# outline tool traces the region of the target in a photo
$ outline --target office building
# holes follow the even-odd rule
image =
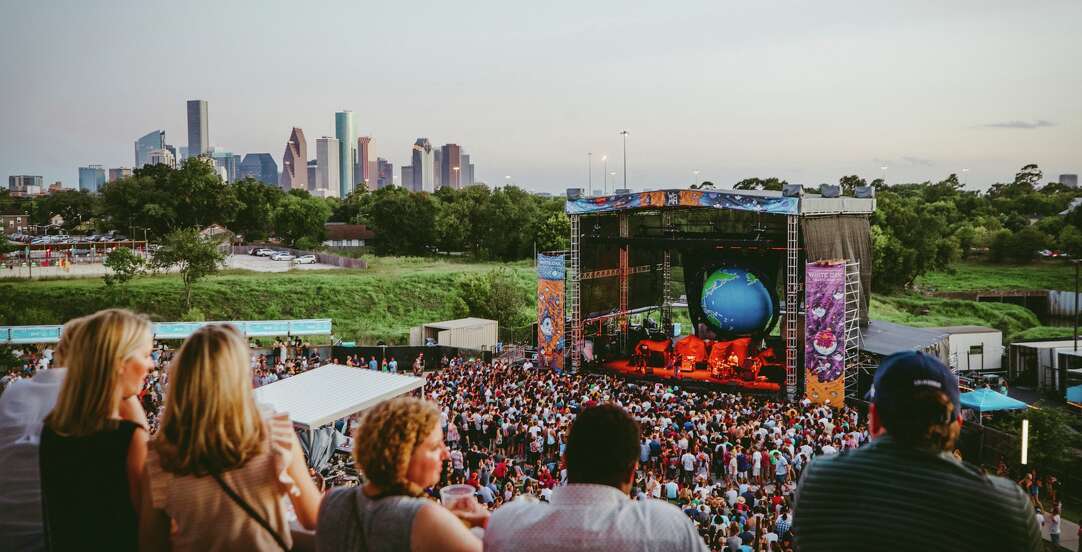
[[[433,149],[428,139],[423,137],[417,139],[412,149],[411,165],[412,169],[412,185],[411,190],[417,192],[423,191],[428,192],[435,192],[434,184],[435,180],[434,173],[434,158]],[[403,185],[407,185],[404,180]]]
[[[461,154],[461,159],[462,175],[461,180],[463,188],[464,187],[472,185],[476,182],[474,174],[474,166],[471,160],[471,156],[463,150]]]
[[[237,173],[239,156],[235,156],[232,152],[217,150],[212,149],[210,155],[214,162],[216,168],[220,173],[226,175],[222,178],[229,183],[234,183],[237,179]]]
[[[316,187],[311,192],[320,197],[338,197],[341,190],[341,176],[339,172],[341,168],[341,164],[339,156],[341,150],[339,142],[336,138],[330,137],[317,138],[317,160],[318,166]]]
[[[353,191],[354,183],[353,169],[356,162],[356,140],[353,113],[347,110],[335,113],[335,131],[339,149],[338,159],[339,167],[337,173],[339,182],[336,196],[344,198]]]
[[[160,149],[149,152],[147,159],[147,165],[165,165],[171,168],[177,168],[177,163],[176,158],[173,152],[168,149]]]
[[[1059,177],[1059,183],[1064,186],[1072,188],[1078,188],[1078,174],[1060,174]]]
[[[92,193],[98,193],[106,181],[106,170],[100,165],[91,165],[84,167],[79,167],[78,171],[79,175],[79,187],[80,191],[86,191]]]
[[[316,183],[318,179],[318,162],[316,159],[308,160],[306,174],[307,172],[309,186],[308,191],[311,192],[315,187]]]
[[[110,168],[108,171],[108,175],[107,182],[114,182],[121,179],[131,177],[132,175],[132,169],[130,168],[120,167],[122,168]]]
[[[400,185],[406,189],[414,192],[414,185],[413,170],[412,166],[405,165],[400,168],[401,173],[400,178]]]
[[[355,172],[354,177],[357,189],[362,185],[369,191],[377,189],[376,180],[377,165],[376,162],[375,145],[371,136],[362,136],[357,139]]]
[[[55,193],[63,191],[64,189],[62,182],[57,181],[49,185],[47,193]]]
[[[278,183],[278,172],[277,165],[272,156],[268,153],[250,153],[245,155],[242,162],[238,165],[238,181],[247,178],[252,178],[260,181],[270,186],[276,186]]]
[[[307,190],[314,185],[314,180],[309,180],[307,168],[308,164],[306,140],[302,129],[294,127],[287,142],[283,156],[282,170],[279,182],[281,188],[285,191],[292,189],[302,189]]]
[[[433,165],[434,169],[433,180],[433,187],[436,191],[443,186],[445,181],[443,177],[442,168],[442,151],[438,148],[433,148]]]
[[[8,190],[14,195],[27,193],[32,187],[42,188],[43,176],[27,175],[13,175],[9,177]]]
[[[177,157],[178,163],[183,161],[187,159],[188,157],[188,148],[183,146],[182,145],[179,149],[179,157]]]
[[[382,158],[376,158],[377,168],[376,175],[377,181],[377,189],[393,185],[393,181],[394,177],[393,172],[394,168],[392,163]]]
[[[175,164],[179,164],[182,158],[180,156],[177,148],[172,145],[166,144],[164,148],[167,151],[171,154],[175,162]]]
[[[165,140],[165,132],[161,130],[155,130],[143,136],[134,142],[135,163],[133,168],[138,169],[148,164],[149,155],[151,151],[163,149],[166,147]]]
[[[193,157],[209,152],[208,111],[208,105],[206,101],[202,100],[189,100],[187,103],[187,118],[188,142],[187,157]]]
[[[462,188],[462,151],[460,146],[456,144],[446,144],[441,147],[440,165],[441,181],[441,185],[450,187],[457,190]]]

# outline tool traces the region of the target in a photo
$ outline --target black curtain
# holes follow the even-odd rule
[[[872,280],[873,258],[869,220],[868,216],[841,215],[801,217],[801,229],[806,258],[808,262],[841,259],[860,262],[860,326],[868,326],[868,311]]]

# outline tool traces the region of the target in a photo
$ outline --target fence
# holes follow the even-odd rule
[[[233,247],[233,254],[250,254],[253,249],[265,248],[289,252],[291,254],[296,256],[309,255],[314,255],[319,263],[345,268],[358,269],[367,269],[367,262],[362,259],[341,256],[325,252],[306,251],[277,245],[241,245]]]
[[[465,357],[480,357],[488,363],[492,360],[492,351],[479,351],[454,347],[438,346],[334,346],[331,351],[331,357],[335,363],[344,363],[347,356],[357,355],[362,362],[366,362],[373,357],[382,365],[383,360],[389,360],[393,358],[398,362],[398,372],[409,372],[412,368],[413,363],[420,354],[424,354],[423,366],[425,371],[432,371],[440,369],[440,361],[444,355],[451,359],[457,355]]]
[[[1024,467],[1020,462],[1021,443],[1019,435],[1008,433],[986,426],[969,423],[963,425],[956,447],[962,452],[964,460],[970,463],[990,467],[989,471],[994,473],[995,469],[1001,459],[1007,464],[1011,478],[1016,480],[1021,478],[1022,473],[1036,467],[1040,477],[1049,474],[1054,475],[1062,485],[1060,495],[1067,497],[1082,497],[1082,474],[1072,473],[1068,470],[1056,470],[1040,465],[1034,465],[1032,461]]]

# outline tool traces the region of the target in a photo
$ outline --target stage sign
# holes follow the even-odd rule
[[[806,310],[805,333],[805,394],[813,402],[839,407],[844,403],[845,335],[845,265],[843,261],[807,263],[805,285],[806,292],[805,305]]]
[[[537,298],[538,320],[538,348],[539,364],[552,369],[562,369],[564,364],[565,300],[565,261],[563,255],[550,256],[538,254],[537,261],[538,281]]]
[[[31,326],[9,327],[0,332],[0,336],[7,338],[7,341],[13,344],[50,343],[58,342],[61,334],[62,326],[51,325],[49,326]]]
[[[332,332],[332,319],[313,319],[311,320],[293,320],[289,322],[289,335],[330,335]]]
[[[207,323],[204,322],[174,322],[170,323],[154,323],[154,339],[185,339],[190,335]]]
[[[613,212],[638,209],[654,209],[666,207],[698,207],[748,211],[772,214],[797,214],[799,209],[799,198],[730,191],[675,190],[660,190],[617,195],[583,198],[567,201],[565,207],[566,214],[573,215]]]

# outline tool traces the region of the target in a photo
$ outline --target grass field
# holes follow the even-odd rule
[[[995,264],[966,262],[956,263],[950,271],[931,272],[916,279],[915,286],[919,292],[958,292],[996,290],[1074,290],[1074,267],[1069,263],[1061,261],[1042,261],[1023,265]]]
[[[368,344],[383,339],[391,343],[404,343],[408,338],[409,328],[423,323],[468,316],[469,310],[461,295],[460,283],[465,275],[508,265],[523,290],[533,289],[536,284],[533,269],[528,262],[506,265],[409,258],[375,258],[369,270],[295,271],[275,274],[232,271],[209,277],[195,285],[193,296],[196,317],[208,320],[242,320],[308,318],[332,318],[335,335]],[[181,320],[192,314],[184,312],[181,280],[175,274],[135,279],[120,292],[106,288],[100,278],[70,280],[0,281],[0,325],[55,324],[110,306],[125,307],[147,313],[156,320]]]

